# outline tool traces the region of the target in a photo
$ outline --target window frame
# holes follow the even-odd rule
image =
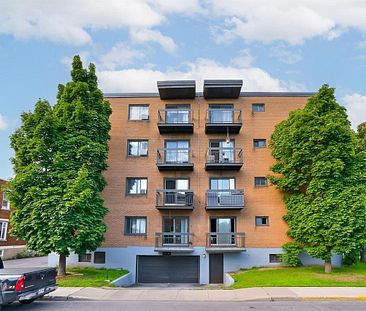
[[[127,142],[127,157],[133,158],[146,157],[148,156],[149,142],[149,140],[147,139],[128,139]],[[129,146],[129,144],[132,142],[137,142],[138,144],[138,155],[133,155],[129,154],[130,149]],[[140,149],[141,151],[140,145],[141,147],[141,142],[146,142],[147,144],[147,153],[145,154],[141,154]]]
[[[268,227],[269,225],[269,216],[255,216],[255,226],[258,227]],[[261,219],[259,218],[265,218],[266,220],[266,224],[259,224],[257,223],[257,219]]]
[[[262,149],[267,148],[267,139],[263,138],[257,138],[253,139],[253,148],[256,149]],[[255,143],[260,141],[264,141],[265,145],[263,147],[259,146],[255,146]]]
[[[209,180],[209,190],[226,191],[232,190],[236,190],[236,178],[234,177],[210,177]],[[211,181],[214,180],[227,180],[225,179],[229,180],[229,184],[230,184],[230,180],[233,179],[234,183],[234,189],[212,189],[211,185]]]
[[[84,262],[89,263],[87,262],[91,263],[92,261],[92,254],[90,253],[84,253],[86,254],[81,255],[83,254],[78,254],[78,260],[79,264],[80,262],[82,263]],[[90,260],[81,260],[82,256],[86,256],[84,257]]]
[[[265,112],[265,103],[252,103],[252,113],[258,113]],[[254,107],[263,107],[263,110],[254,110]]]
[[[126,177],[126,184],[125,195],[128,196],[147,196],[148,192],[148,178],[146,177]],[[144,193],[129,193],[128,190],[129,187],[127,186],[129,185],[128,182],[130,180],[137,180],[141,181],[142,180],[146,180],[146,192]],[[140,186],[140,191],[141,189],[141,184]]]
[[[274,264],[282,263],[283,262],[282,255],[284,254],[279,254],[279,253],[277,254],[269,254],[269,263]],[[273,256],[275,256],[275,258],[273,261]]]
[[[7,219],[0,219],[0,241],[7,241],[7,236],[9,224],[9,220]],[[3,233],[3,232],[4,226],[5,228],[5,233]],[[4,225],[5,223],[5,226]]]
[[[150,119],[150,110],[149,112],[150,105],[148,104],[129,104],[128,109],[128,121],[149,121]],[[147,119],[143,119],[142,116],[142,114],[139,114],[139,117],[142,117],[138,119],[131,119],[131,108],[133,108],[134,107],[147,107],[148,111],[147,115]]]
[[[254,178],[254,186],[257,187],[268,187],[268,179],[264,176],[257,176],[255,177]],[[265,180],[265,184],[263,185],[261,184],[257,184],[257,180]]]
[[[6,192],[3,192],[2,199],[2,203],[1,210],[10,210],[10,201],[6,198],[7,194]],[[6,207],[5,209],[3,204],[5,200],[7,203]]]
[[[124,229],[124,235],[129,236],[147,236],[147,216],[125,216]],[[145,233],[132,233],[128,231],[128,224],[132,225],[131,224],[130,220],[132,219],[144,219],[145,221]]]
[[[104,251],[96,251],[95,253],[94,251],[93,262],[95,264],[105,264],[106,260],[106,252]],[[96,254],[103,254],[103,260],[104,258],[103,262],[96,262]]]

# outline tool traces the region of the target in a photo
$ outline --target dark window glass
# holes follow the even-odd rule
[[[266,148],[266,139],[255,139],[254,138],[253,143],[254,148]]]
[[[147,193],[147,178],[127,178],[127,195],[143,195]]]
[[[267,186],[267,178],[265,177],[257,177],[253,178],[255,179],[255,185],[256,187],[260,187]]]
[[[79,255],[79,262],[91,262],[91,255],[90,253],[86,253],[88,254]]]
[[[97,264],[104,264],[105,262],[105,252],[94,252],[94,263]]]
[[[264,112],[265,110],[265,104],[261,103],[253,103],[252,106],[252,112]]]
[[[282,254],[269,254],[269,262],[272,263],[281,263],[282,261]]]
[[[267,216],[256,216],[255,220],[256,222],[256,226],[268,226],[269,224],[269,217]]]
[[[126,217],[125,220],[125,234],[130,235],[144,235],[146,234],[146,230],[147,222],[146,217]]]

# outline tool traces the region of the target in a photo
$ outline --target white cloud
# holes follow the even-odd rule
[[[233,59],[232,58],[231,64],[240,67],[250,67],[254,59],[254,58],[251,54],[250,50],[248,49],[244,49],[242,50],[241,50],[238,56]]]
[[[196,80],[198,90],[202,89],[202,83],[204,79],[243,79],[244,83],[243,90],[248,91],[296,91],[303,90],[303,87],[289,82],[284,82],[273,77],[261,68],[244,66],[232,65],[226,66],[218,62],[208,59],[198,59],[194,62],[185,64],[185,70],[181,69],[169,68],[164,71],[151,68],[135,69],[127,69],[115,71],[106,70],[98,72],[98,77],[101,88],[105,92],[157,92],[156,80],[183,79],[192,79]]]
[[[295,0],[207,0],[205,7],[210,8],[211,15],[221,17],[224,22],[219,25],[214,26],[214,35],[216,41],[223,42],[239,37],[247,41],[259,41],[265,43],[270,43],[274,41],[282,41],[292,44],[301,44],[306,40],[316,37],[323,37],[331,40],[338,37],[344,32],[352,28],[358,29],[362,32],[366,32],[366,2],[354,0]]]
[[[112,47],[110,51],[100,56],[99,61],[97,65],[100,69],[113,70],[121,66],[126,66],[134,63],[135,61],[144,57],[144,55],[141,51],[134,49],[130,47],[125,43],[121,42]]]
[[[1,113],[0,116],[0,130],[4,130],[8,128],[8,123],[6,118]]]
[[[138,43],[155,42],[159,44],[168,52],[174,52],[176,49],[176,45],[173,40],[169,37],[163,35],[161,32],[153,30],[147,29],[135,29],[130,32],[133,41]]]
[[[80,56],[82,63],[83,61],[84,66],[86,66],[89,64],[89,60],[90,54],[88,51],[81,51],[77,53],[76,54]],[[64,56],[66,57],[61,58],[60,62],[65,65],[71,69],[73,58],[74,57]]]
[[[270,51],[270,55],[278,59],[282,62],[288,64],[294,64],[300,61],[301,61],[302,57],[300,52],[298,51],[293,51],[291,48],[287,47],[283,44],[279,44],[277,45],[272,47]]]
[[[356,129],[359,124],[366,121],[366,96],[357,93],[353,93],[353,94],[346,95],[343,99],[343,100],[346,104],[347,112],[353,128]]]

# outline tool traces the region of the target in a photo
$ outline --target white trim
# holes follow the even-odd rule
[[[7,219],[0,219],[1,226],[0,229],[0,241],[5,241],[7,240],[7,236],[8,226],[9,220]],[[5,232],[2,231],[4,230]]]

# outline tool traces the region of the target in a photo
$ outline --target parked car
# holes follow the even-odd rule
[[[18,300],[22,304],[28,304],[39,298],[57,289],[56,280],[57,273],[55,268],[4,268],[1,258],[0,259],[0,286],[1,291],[0,296],[0,310],[2,305],[9,304]]]

